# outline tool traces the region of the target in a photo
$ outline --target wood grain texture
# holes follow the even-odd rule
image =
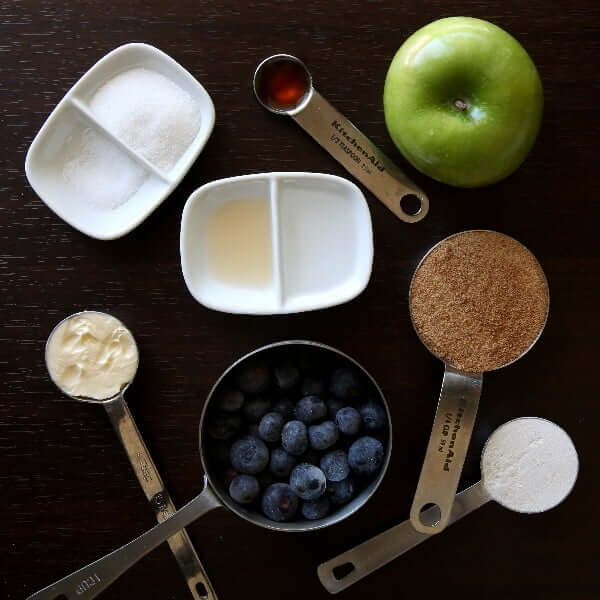
[[[265,2],[132,0],[128,2],[0,0],[0,374],[0,479],[4,508],[0,537],[0,597],[20,599],[124,543],[153,524],[153,516],[101,408],[63,399],[48,379],[43,362],[44,341],[55,323],[70,313],[86,308],[110,311],[132,328],[141,350],[141,366],[127,400],[176,503],[182,504],[201,489],[201,467],[197,449],[197,425],[204,397],[222,370],[236,357],[264,343],[294,337],[322,340],[352,355],[372,372],[391,403],[395,431],[392,461],[383,485],[367,506],[345,522],[321,532],[297,535],[268,532],[219,510],[191,526],[189,532],[222,600],[259,596],[265,600],[329,597],[315,577],[317,564],[407,517],[439,393],[442,368],[416,339],[407,312],[407,283],[418,260],[433,243],[458,230],[479,227],[501,230],[526,244],[540,260],[551,284],[550,320],[535,350],[513,366],[486,376],[477,428],[461,486],[478,479],[478,456],[485,438],[497,425],[516,416],[540,415],[562,424],[573,438],[582,458],[578,485],[564,505],[544,515],[524,517],[491,504],[345,592],[343,598],[430,596],[451,591],[460,598],[597,598],[599,460],[597,428],[600,412],[594,376],[600,331],[598,315],[600,248],[596,231],[600,217],[598,173],[600,6],[596,0],[549,3],[542,0],[390,1]],[[381,100],[384,75],[394,52],[412,31],[432,20],[457,13],[486,18],[507,29],[522,42],[539,68],[545,91],[545,114],[540,137],[526,163],[510,178],[486,190],[449,189],[405,168],[431,197],[431,214],[419,225],[403,225],[368,193],[375,234],[375,262],[370,286],[357,300],[331,310],[281,317],[241,317],[207,311],[189,296],[180,273],[178,245],[181,210],[190,192],[207,181],[240,174],[280,170],[346,173],[292,122],[264,112],[251,97],[250,77],[260,59],[279,50],[299,55],[311,69],[319,91],[404,167],[384,128]],[[210,91],[218,116],[211,140],[182,183],[154,214],[128,237],[112,242],[97,242],[73,230],[46,208],[27,183],[23,170],[25,151],[49,112],[74,82],[107,51],[130,40],[153,43],[184,65]],[[190,595],[165,544],[134,567],[104,594],[105,599],[186,599]]]

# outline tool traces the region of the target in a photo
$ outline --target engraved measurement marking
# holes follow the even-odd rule
[[[343,137],[345,142],[336,134],[331,135],[330,140],[336,144],[356,162],[361,164],[362,168],[369,173],[371,172],[368,166],[362,160],[361,155],[368,162],[369,162],[381,172],[385,171],[384,165],[372,154],[365,149],[356,141],[356,137],[350,135],[337,120],[331,122],[331,127]]]
[[[444,454],[443,471],[449,472],[455,454],[454,449],[458,433],[461,428],[462,420],[465,410],[463,405],[457,410],[456,417],[450,412],[446,413],[442,426],[442,436],[438,445],[438,452]]]
[[[101,582],[101,578],[95,572],[94,574],[86,578],[79,583],[76,589],[77,595],[80,595],[88,591],[97,584]]]
[[[151,481],[153,478],[151,469],[144,455],[140,452],[136,452],[136,457],[138,461],[142,475],[146,481]]]

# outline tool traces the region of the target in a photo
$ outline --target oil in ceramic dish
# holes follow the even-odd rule
[[[247,198],[234,200],[218,205],[210,216],[206,227],[207,261],[213,276],[222,282],[233,286],[266,287],[273,283],[273,257],[271,227],[270,204],[268,198]]]

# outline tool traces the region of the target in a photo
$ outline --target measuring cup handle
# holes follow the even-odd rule
[[[441,391],[435,417],[421,472],[410,513],[410,521],[417,531],[427,534],[438,533],[444,529],[448,523],[473,429],[482,388],[483,374],[469,374],[458,371],[446,365]],[[421,511],[430,504],[439,506],[440,520],[434,523],[423,522]]]
[[[213,509],[221,506],[220,502],[210,488],[205,477],[205,486],[202,492],[172,516],[129,543],[34,594],[28,597],[27,600],[90,600],[96,597],[121,575],[147,554],[174,534],[201,516]]]
[[[175,513],[175,507],[138,429],[122,394],[103,404],[112,424],[125,449],[136,476],[143,490],[155,513],[158,522],[162,522]],[[195,550],[186,530],[182,529],[167,540],[170,548],[177,561],[192,595],[195,600],[217,600],[216,594]]]
[[[406,520],[357,546],[318,566],[317,573],[322,585],[332,594],[342,591],[416,546],[431,536],[418,532],[412,526],[410,520]],[[490,500],[481,482],[474,485],[457,494],[448,523],[452,524]],[[423,518],[433,521],[437,515],[436,508],[431,508],[424,511]]]

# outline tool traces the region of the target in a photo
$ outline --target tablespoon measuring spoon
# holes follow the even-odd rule
[[[270,112],[291,117],[347,170],[362,183],[399,218],[408,223],[418,222],[426,216],[429,209],[428,196],[415,184],[366,136],[319,94],[312,84],[312,77],[304,63],[294,56],[286,54],[276,54],[265,59],[258,66],[253,77],[253,90],[260,104]],[[408,208],[408,198],[416,202],[416,208],[412,210]]]
[[[543,512],[560,504],[572,490],[578,474],[578,460],[575,448],[567,433],[558,426],[545,419],[534,417],[523,417],[509,421],[494,431],[484,446],[481,459],[482,480],[457,494],[455,498],[448,524],[452,524],[492,500],[511,510],[525,514]],[[565,476],[551,501],[539,510],[519,510],[514,504],[509,506],[506,502],[510,498],[505,489],[488,483],[486,479],[486,459],[490,462],[497,460],[493,451],[487,452],[496,437],[508,428],[521,426],[528,422],[540,425],[543,430],[560,432],[565,453],[556,459],[561,462]],[[433,536],[414,530],[410,520],[406,520],[351,549],[319,565],[317,569],[318,576],[322,584],[330,593],[335,594],[345,589]],[[439,519],[439,508],[433,507],[423,511],[421,516],[424,521],[432,523]],[[558,469],[558,464],[550,464],[551,468]]]
[[[139,354],[133,335],[121,322],[111,315],[96,311],[85,311],[69,316],[55,326],[46,343],[45,360],[51,379],[63,393],[75,400],[100,404],[104,407],[117,434],[123,445],[138,480],[153,509],[158,522],[162,522],[171,516],[176,510],[125,401],[124,394],[133,379],[139,363]],[[183,529],[174,533],[167,541],[177,561],[192,595],[197,600],[217,600],[217,596],[186,531]],[[91,576],[81,580],[77,588],[77,594],[82,596],[98,582]],[[106,345],[99,339],[101,331],[106,336]],[[99,366],[109,370],[103,372]]]

